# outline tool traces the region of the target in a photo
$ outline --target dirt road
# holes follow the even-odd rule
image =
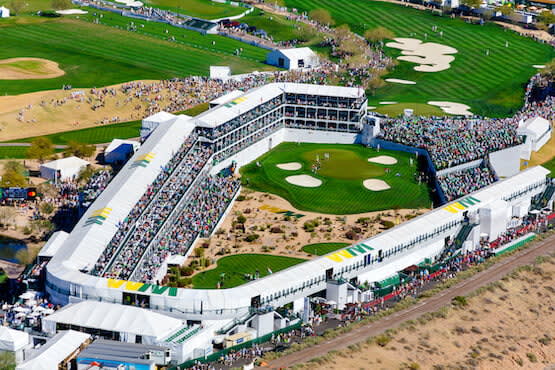
[[[536,243],[530,247],[503,260],[489,268],[458,284],[436,295],[402,311],[400,311],[381,320],[356,329],[350,332],[320,344],[275,360],[269,363],[269,367],[274,369],[285,368],[308,361],[313,358],[321,356],[333,350],[340,350],[354,344],[364,341],[369,337],[378,335],[388,329],[395,328],[403,322],[409,320],[413,320],[425,313],[433,312],[450,303],[455,296],[464,296],[481,287],[498,280],[520,266],[532,263],[537,257],[555,252],[555,234],[546,239]]]

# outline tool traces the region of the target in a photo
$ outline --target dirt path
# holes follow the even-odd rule
[[[363,341],[369,337],[377,335],[387,330],[398,326],[405,321],[415,319],[423,314],[436,311],[450,303],[455,296],[464,296],[481,287],[498,280],[520,266],[532,263],[537,257],[555,252],[555,234],[548,238],[518,253],[503,260],[489,268],[458,284],[440,293],[413,306],[389,316],[379,321],[359,328],[318,345],[283,357],[270,362],[269,367],[277,369],[289,367],[297,364],[306,362],[313,358],[321,356],[333,350],[338,350]]]

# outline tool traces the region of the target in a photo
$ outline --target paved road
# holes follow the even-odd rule
[[[306,362],[313,358],[322,356],[333,350],[340,350],[354,344],[364,341],[369,337],[378,335],[388,329],[394,328],[408,320],[413,320],[425,313],[433,312],[450,303],[455,296],[465,296],[478,288],[500,279],[520,266],[532,263],[537,257],[555,252],[555,234],[548,238],[522,251],[504,259],[489,268],[430,298],[421,301],[417,304],[378,321],[353,330],[323,343],[283,357],[270,362],[268,367],[277,369],[290,367],[297,364]]]

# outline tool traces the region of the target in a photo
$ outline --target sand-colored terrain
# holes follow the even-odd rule
[[[396,223],[400,223],[428,211],[427,209],[414,210],[406,209],[337,216],[299,210],[294,207],[285,199],[272,194],[243,190],[242,195],[246,198],[241,201],[236,201],[228,215],[211,238],[197,241],[195,248],[207,242],[210,246],[205,249],[205,256],[215,259],[222,257],[221,252],[226,251],[224,255],[246,253],[260,253],[305,258],[315,258],[300,249],[305,245],[314,243],[337,242],[355,243],[359,240],[375,235],[384,230],[377,218]],[[239,229],[233,229],[232,225],[239,213],[246,217],[245,232]],[[305,231],[303,227],[304,223],[319,218],[320,224],[314,232]],[[360,228],[357,240],[348,239],[345,234],[354,227]],[[255,242],[245,242],[245,236],[256,232],[260,236]],[[289,211],[302,217],[298,218],[277,213],[279,211]],[[370,218],[369,223],[365,225],[355,222],[360,218]]]
[[[367,189],[373,191],[382,191],[391,189],[391,188],[385,181],[377,179],[367,179],[363,181],[363,186]]]
[[[555,277],[555,265],[552,259],[532,268],[523,270],[509,278],[503,279],[480,294],[467,299],[468,306],[460,308],[451,308],[443,310],[430,321],[408,323],[405,328],[392,335],[392,340],[383,347],[375,343],[370,344],[362,343],[358,349],[342,351],[328,362],[317,364],[319,369],[476,369],[550,369],[555,360],[555,289],[552,282]]]
[[[298,170],[302,167],[301,163],[297,162],[292,162],[288,163],[284,163],[275,165],[280,169],[289,171],[293,171]]]
[[[379,104],[384,105],[389,105],[398,104],[398,102],[394,101],[383,101],[379,102]]]
[[[313,188],[314,187],[318,187],[322,184],[321,180],[312,176],[304,174],[300,175],[298,175],[290,176],[286,177],[285,180],[290,183],[297,186]]]
[[[380,155],[382,156],[373,157],[369,158],[368,161],[369,162],[381,164],[386,165],[393,165],[397,163],[398,162],[396,158],[390,156],[384,155]]]
[[[414,81],[400,79],[392,78],[388,78],[384,80],[387,82],[400,84],[413,85],[417,83]]]
[[[474,114],[469,110],[470,106],[461,103],[457,103],[444,101],[428,101],[427,104],[440,107],[444,112],[449,114],[456,115],[463,115],[468,116]]]
[[[5,141],[33,136],[37,136],[113,123],[142,119],[151,96],[134,97],[121,93],[118,89],[122,84],[118,84],[104,88],[94,89],[49,90],[12,96],[0,96],[0,137]],[[98,92],[103,90],[116,91],[115,95],[108,93],[103,94]],[[140,81],[146,83],[151,83],[156,81]]]
[[[0,60],[0,80],[11,80],[34,79],[47,79],[59,77],[66,73],[59,67],[58,63],[46,59],[38,58],[33,58],[21,57],[19,58],[12,58]]]
[[[397,58],[399,60],[419,64],[418,66],[414,67],[414,70],[422,72],[439,72],[450,68],[450,63],[454,61],[455,57],[449,54],[456,54],[458,50],[449,46],[437,43],[424,43],[420,40],[412,38],[394,38],[395,42],[390,42],[385,45],[388,47],[401,50],[402,55]]]

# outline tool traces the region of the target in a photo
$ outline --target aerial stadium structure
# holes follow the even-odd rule
[[[531,168],[347,248],[230,289],[190,289],[161,286],[158,282],[165,275],[171,250],[187,256],[195,239],[200,235],[209,235],[226,213],[239,191],[238,182],[227,182],[223,206],[211,212],[214,222],[198,228],[198,219],[177,246],[171,236],[175,228],[190,221],[205,188],[220,180],[229,167],[248,163],[283,141],[368,144],[371,130],[367,121],[366,100],[363,89],[286,83],[273,83],[251,91],[193,118],[176,116],[149,128],[145,142],[83,216],[47,266],[46,289],[54,302],[62,304],[75,303],[89,300],[139,306],[196,323],[194,335],[185,326],[159,339],[165,342],[188,343],[195,338],[204,338],[180,350],[179,361],[194,357],[196,348],[207,348],[216,331],[230,333],[240,319],[243,324],[258,314],[266,314],[273,309],[292,302],[294,312],[306,311],[306,297],[323,292],[339,305],[371,299],[370,293],[356,288],[358,282],[377,282],[404,268],[441,255],[449,241],[460,239],[461,250],[473,250],[485,235],[492,241],[509,228],[517,226],[528,213],[538,196],[553,197],[553,188],[547,180],[548,170],[541,167]],[[148,232],[139,233],[144,222],[151,225]]]

